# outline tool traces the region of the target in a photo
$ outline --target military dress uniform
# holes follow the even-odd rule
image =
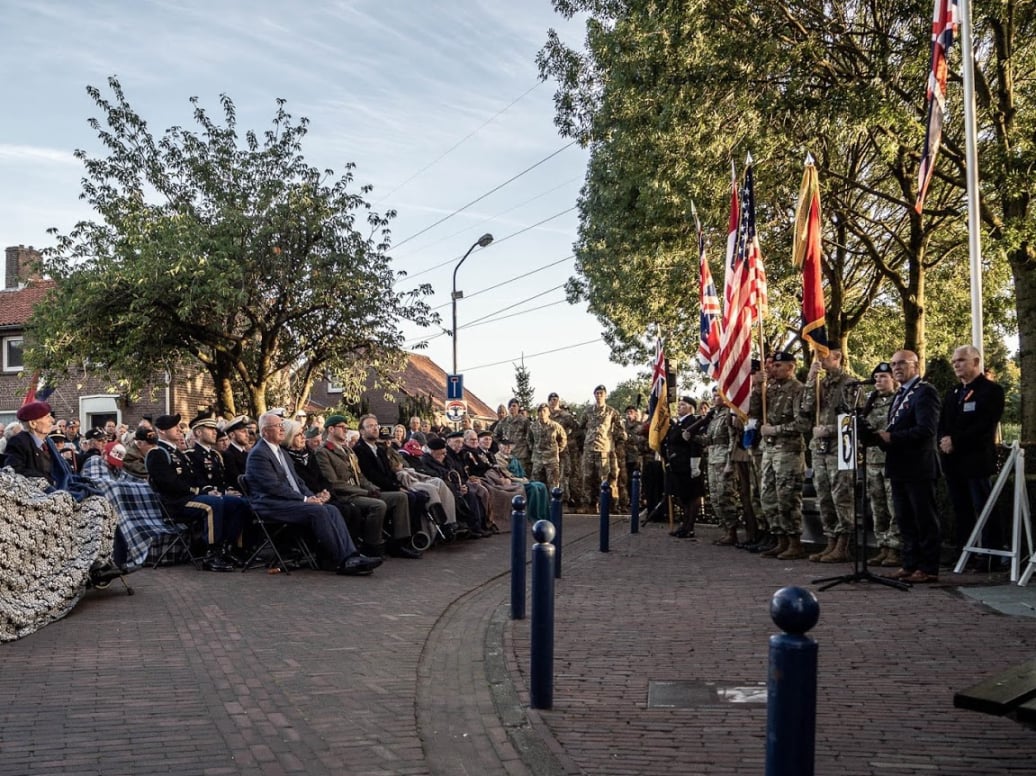
[[[800,414],[804,385],[793,376],[782,381],[771,380],[766,383],[766,423],[777,428],[775,435],[762,436],[761,489],[762,511],[772,534],[780,540],[777,546],[760,554],[769,557],[776,557],[787,552],[793,539],[796,544],[800,541],[802,526],[802,491],[805,469],[803,436],[809,424]],[[751,415],[762,422],[762,398],[760,389],[753,393]]]
[[[839,470],[837,444],[839,431],[837,415],[851,411],[853,398],[850,384],[856,380],[846,369],[836,371],[829,371],[820,381],[807,383],[802,399],[802,413],[806,421],[817,428],[810,443],[814,487],[817,495],[817,501],[827,545],[824,550],[809,556],[812,561],[833,562],[846,560],[848,540],[853,534],[855,517],[854,474],[852,470]]]
[[[562,425],[548,418],[544,421],[537,418],[530,422],[528,434],[528,446],[531,450],[531,468],[528,475],[530,479],[544,483],[550,492],[561,484],[560,464],[561,456],[567,448],[567,435]]]

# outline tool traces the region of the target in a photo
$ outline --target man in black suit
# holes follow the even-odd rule
[[[401,487],[389,461],[384,447],[377,444],[379,437],[380,425],[377,416],[369,414],[361,417],[359,424],[360,438],[353,449],[363,476],[379,490],[377,497],[386,503],[385,525],[392,534],[386,548],[389,555],[417,560],[422,554],[411,546],[412,528],[409,496]]]
[[[368,574],[381,564],[381,559],[368,557],[358,552],[339,510],[327,503],[331,495],[326,491],[314,495],[298,477],[291,462],[281,446],[285,435],[282,416],[267,412],[259,418],[260,439],[248,453],[245,476],[249,489],[249,500],[254,510],[262,517],[283,522],[308,526],[325,552],[329,554],[339,574],[348,575]]]
[[[936,512],[934,484],[938,474],[936,443],[940,405],[936,390],[920,377],[918,356],[908,349],[895,352],[891,362],[892,374],[900,387],[890,406],[887,428],[878,432],[879,444],[886,452],[885,472],[891,484],[895,516],[901,532],[903,567],[893,576],[911,583],[937,582],[938,578],[941,532]]]
[[[1005,398],[1003,388],[984,376],[979,349],[969,345],[957,348],[952,355],[952,367],[961,384],[948,391],[943,401],[938,433],[941,464],[955,516],[955,539],[958,553],[963,549],[991,492],[991,477],[996,471],[996,434],[1004,410]],[[994,511],[983,545],[989,548],[1002,540]]]

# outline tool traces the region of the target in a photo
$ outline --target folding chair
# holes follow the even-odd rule
[[[174,555],[185,554],[191,564],[196,568],[201,568],[201,561],[196,557],[191,548],[192,528],[190,524],[180,522],[173,518],[164,502],[158,499],[164,521],[169,529],[168,538],[162,552],[152,565],[153,570],[159,567],[170,553]]]
[[[256,561],[268,549],[272,551],[276,559],[276,566],[269,566],[278,568],[286,574],[290,574],[290,568],[306,567],[316,570],[319,566],[315,555],[309,547],[298,525],[265,518],[252,508],[253,521],[260,531],[262,539],[259,545],[249,556],[245,562],[242,572],[259,565]],[[292,543],[288,546],[296,552],[296,557],[290,560],[285,559],[276,541],[281,538]],[[250,489],[246,478],[244,474],[238,476],[239,489],[247,501],[250,496]]]

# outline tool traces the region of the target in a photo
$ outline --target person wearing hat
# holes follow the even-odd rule
[[[787,560],[807,557],[801,543],[802,521],[802,488],[805,474],[804,435],[811,426],[810,419],[802,415],[801,408],[804,385],[795,378],[796,357],[786,352],[778,352],[773,355],[770,377],[765,386],[766,400],[763,414],[762,385],[753,390],[750,402],[750,416],[757,421],[762,445],[761,498],[763,513],[772,535],[776,540],[771,548],[760,551],[762,556]]]
[[[532,466],[531,450],[529,444],[529,433],[530,421],[527,415],[522,412],[521,403],[517,398],[511,398],[508,403],[508,415],[496,425],[492,435],[498,444],[500,439],[507,438],[513,442],[512,455],[518,459],[523,469],[528,473]],[[493,455],[497,452],[494,446]]]
[[[470,539],[481,538],[488,535],[482,531],[483,522],[480,502],[475,494],[464,482],[466,478],[462,469],[458,470],[447,455],[446,441],[439,437],[433,437],[426,443],[427,451],[413,461],[414,469],[422,474],[440,479],[451,491],[453,495],[457,522],[466,529],[458,534]]]
[[[887,423],[890,408],[896,394],[896,384],[893,378],[891,365],[883,360],[871,372],[875,387],[867,397],[862,414],[862,429],[859,436],[864,445],[866,485],[873,520],[874,532],[879,552],[868,560],[870,564],[891,567],[901,566],[900,548],[901,540],[898,526],[894,516],[891,481],[884,474],[886,453],[881,447],[868,441],[874,430],[883,429]]]
[[[60,427],[54,427],[47,437],[52,440],[62,456],[69,464],[71,471],[75,472],[79,470],[77,450],[67,442],[67,436],[64,430]]]
[[[575,416],[561,400],[558,393],[552,391],[548,396],[547,402],[550,412],[550,418],[561,425],[566,434],[566,448],[559,458],[560,478],[560,486],[563,490],[566,502],[570,507],[583,502],[581,468],[582,435],[578,421]]]
[[[239,476],[244,475],[247,455],[253,440],[249,433],[247,416],[240,415],[233,418],[223,426],[223,431],[228,435],[229,445],[223,453],[223,460],[225,471],[225,475],[230,482],[237,482]]]
[[[248,453],[245,477],[249,486],[249,499],[255,511],[265,519],[308,527],[314,535],[323,554],[329,557],[339,575],[368,575],[382,563],[381,559],[368,557],[358,550],[338,509],[328,503],[331,497],[330,492],[313,493],[297,475],[291,461],[280,446],[286,434],[282,417],[267,412],[258,419],[260,439]]]
[[[837,347],[831,347],[812,362],[807,377],[802,399],[801,411],[812,424],[812,437],[810,443],[813,482],[824,533],[827,541],[824,549],[809,556],[809,561],[825,563],[849,561],[848,544],[855,527],[854,471],[839,470],[838,449],[838,415],[852,412],[855,408],[858,381],[844,366],[842,350]]]
[[[529,424],[529,434],[532,463],[531,468],[528,472],[528,477],[545,485],[549,492],[560,486],[560,460],[567,447],[567,434],[562,426],[551,419],[549,406],[542,402],[537,408],[537,417]]]
[[[621,416],[616,409],[606,404],[607,392],[604,385],[597,385],[594,390],[594,404],[586,413],[581,424],[584,441],[581,465],[581,475],[583,483],[583,490],[589,502],[591,511],[596,511],[598,494],[604,481],[608,482],[613,502],[618,499],[617,480],[617,471],[613,471],[611,460],[616,442],[626,442],[626,435]]]
[[[718,524],[724,531],[724,536],[713,542],[717,545],[724,546],[736,545],[738,541],[737,485],[740,473],[736,470],[735,454],[739,454],[747,459],[748,455],[738,444],[742,435],[742,427],[737,417],[722,400],[718,386],[712,389],[713,403],[711,418],[704,431],[702,443],[706,444],[709,502]],[[746,511],[752,508],[749,500]]]
[[[697,403],[691,396],[681,396],[677,403],[677,417],[671,421],[669,429],[662,443],[661,453],[668,467],[668,478],[669,494],[681,509],[682,517],[680,526],[670,534],[677,538],[695,538],[695,521],[700,513],[705,492],[705,477],[702,469],[703,447],[703,434],[711,418],[707,416],[703,418],[697,415]]]
[[[147,453],[157,445],[157,434],[149,422],[146,426],[140,425],[135,431],[131,440],[125,446],[126,451],[123,460],[122,470],[128,475],[137,479],[147,480],[147,471],[145,463]]]
[[[234,570],[234,560],[230,552],[231,546],[239,542],[248,506],[240,499],[232,499],[227,510],[223,499],[212,487],[206,494],[197,483],[204,477],[194,470],[190,457],[179,449],[184,438],[180,426],[181,415],[175,414],[155,417],[154,425],[158,439],[156,447],[147,454],[145,461],[150,486],[160,497],[164,506],[175,521],[187,523],[200,523],[207,550],[202,565],[205,570],[221,572]]]
[[[239,493],[237,481],[228,478],[223,458],[216,448],[217,438],[219,433],[218,422],[214,416],[207,412],[202,412],[190,422],[191,433],[194,438],[194,444],[185,454],[190,458],[196,479],[195,484],[203,493],[213,493],[219,495]],[[243,502],[238,508],[248,508]]]
[[[52,472],[53,463],[49,449],[46,445],[46,439],[52,428],[54,421],[49,404],[43,401],[32,401],[21,406],[16,413],[17,420],[22,423],[23,430],[10,438],[4,452],[3,466],[11,467],[16,473],[32,478],[43,478],[53,485],[54,479]]]
[[[83,435],[80,445],[80,454],[78,457],[78,471],[81,471],[89,457],[97,456],[102,454],[104,445],[109,441],[105,431],[101,428],[94,427],[87,430]]]

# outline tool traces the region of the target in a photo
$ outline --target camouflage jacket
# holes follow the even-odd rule
[[[804,434],[809,432],[811,425],[801,412],[802,399],[805,386],[793,377],[781,382],[771,380],[766,383],[766,419],[762,418],[762,397],[760,389],[753,390],[750,406],[750,416],[758,420],[760,425],[767,424],[777,427],[776,435],[762,437],[762,449],[773,449],[786,452],[801,452],[804,448]]]
[[[895,391],[885,395],[873,391],[868,396],[863,420],[872,430],[884,430],[888,423],[889,411],[896,395]],[[875,445],[866,447],[866,460],[867,466],[875,466],[883,468],[885,463],[886,453],[881,447]]]
[[[498,440],[506,438],[512,442],[512,455],[521,459],[528,458],[530,453],[528,437],[530,421],[526,416],[519,414],[515,416],[509,416],[499,421],[493,436]]]
[[[856,384],[856,378],[844,369],[836,373],[827,373],[819,382],[819,386],[813,382],[807,383],[802,397],[801,412],[809,424],[810,432],[815,427],[821,428],[821,432],[815,433],[810,445],[812,450],[824,452],[834,452],[838,430],[837,416],[851,411],[854,397],[849,387],[850,383]],[[819,392],[819,411],[817,402]]]
[[[622,418],[616,409],[606,404],[602,407],[595,405],[586,412],[582,425],[585,432],[584,445],[584,453],[588,450],[592,450],[598,453],[610,453],[615,442],[624,442],[626,438],[626,433],[622,423]]]
[[[561,453],[567,448],[567,435],[562,425],[548,418],[545,422],[537,418],[529,423],[528,442],[533,461],[557,461]]]

